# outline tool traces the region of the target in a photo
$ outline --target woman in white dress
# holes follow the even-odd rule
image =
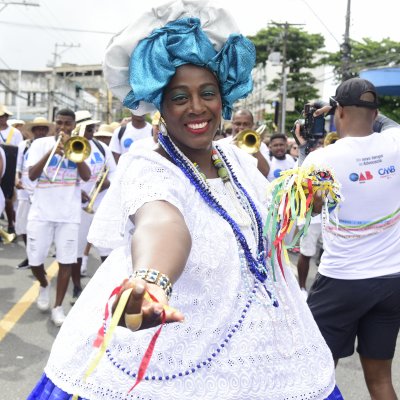
[[[113,39],[105,57],[105,75],[111,88],[131,110],[150,102],[160,111],[165,124],[160,134],[158,149],[132,151],[121,157],[115,179],[95,216],[88,239],[96,245],[115,249],[91,280],[65,321],[55,341],[45,372],[29,399],[151,399],[155,400],[170,399],[271,399],[343,399],[335,384],[334,364],[329,350],[319,332],[289,268],[282,271],[272,271],[267,260],[268,242],[261,233],[267,210],[266,194],[268,182],[258,171],[253,158],[234,146],[218,144],[212,140],[221,123],[221,114],[229,120],[233,102],[251,92],[251,72],[255,59],[254,45],[240,34],[228,13],[206,2],[176,1],[153,10]],[[102,351],[92,345],[114,330],[106,303],[116,316],[124,294],[130,295],[118,323],[101,357],[94,361]],[[162,325],[152,356],[142,361],[151,340],[157,336]]]

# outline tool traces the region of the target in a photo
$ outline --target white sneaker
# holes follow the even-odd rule
[[[51,312],[51,319],[56,326],[59,327],[61,326],[66,318],[62,306],[58,306],[58,307],[53,308]]]
[[[83,256],[82,259],[82,261],[80,273],[81,277],[86,277],[87,275],[87,268],[88,256]]]
[[[37,306],[41,311],[45,311],[49,310],[50,306],[50,281],[46,287],[44,287],[40,286],[39,290],[39,294],[37,300]]]
[[[305,300],[307,300],[308,296],[308,292],[305,288],[301,288],[301,292],[304,297]]]

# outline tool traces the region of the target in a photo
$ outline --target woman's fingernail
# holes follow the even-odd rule
[[[135,293],[139,295],[143,294],[144,290],[144,286],[140,284],[136,284],[135,289]]]

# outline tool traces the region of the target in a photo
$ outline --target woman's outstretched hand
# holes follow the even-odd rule
[[[184,321],[184,317],[182,313],[168,306],[168,300],[163,290],[156,285],[148,283],[139,278],[128,280],[123,283],[121,291],[114,303],[112,309],[114,313],[123,292],[131,288],[132,290],[124,311],[118,325],[128,327],[125,322],[132,318],[139,327],[132,330],[146,329],[157,326],[162,323],[162,316],[163,308],[165,311],[165,323]],[[152,301],[149,293],[159,301]],[[125,317],[127,313],[128,318]]]

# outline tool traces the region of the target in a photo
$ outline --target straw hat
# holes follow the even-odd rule
[[[54,134],[55,130],[55,124],[47,120],[46,118],[42,117],[36,117],[33,121],[27,122],[24,127],[25,131],[31,134],[32,134],[32,128],[40,126],[44,126],[49,128],[49,135],[50,135]]]
[[[11,116],[14,114],[8,110],[4,105],[0,104],[0,116],[2,116],[6,114],[9,116]]]
[[[87,110],[79,110],[75,112],[75,120],[77,125],[84,123],[85,126],[89,125],[96,124],[100,123],[100,120],[93,120],[92,118],[92,114]]]
[[[16,127],[18,125],[25,125],[25,121],[17,119],[8,119],[7,123],[8,123],[9,127],[10,126]]]
[[[106,124],[101,124],[98,131],[94,133],[93,137],[112,137],[113,135],[114,128],[110,125]]]
[[[109,125],[113,130],[113,131],[122,125],[118,122],[114,121],[109,124]]]

